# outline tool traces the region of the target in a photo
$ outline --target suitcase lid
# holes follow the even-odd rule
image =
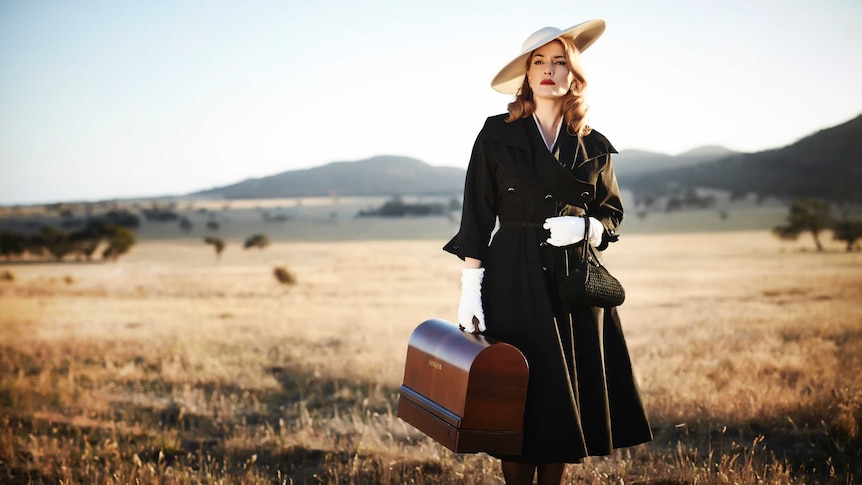
[[[432,319],[424,322],[415,329],[410,338],[402,388],[402,393],[422,407],[452,425],[484,426],[494,420],[506,422],[506,426],[516,426],[521,421],[528,378],[528,364],[522,353],[516,347],[476,334],[465,333],[453,323],[438,319]],[[506,416],[494,415],[493,408],[499,409]]]

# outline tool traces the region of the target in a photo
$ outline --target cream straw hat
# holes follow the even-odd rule
[[[593,19],[564,30],[551,27],[545,27],[532,34],[524,41],[520,54],[506,65],[494,78],[490,84],[493,89],[504,94],[516,94],[522,85],[526,70],[526,59],[533,51],[553,40],[560,37],[570,37],[580,52],[584,51],[598,39],[604,31],[606,26],[605,21],[601,19]]]

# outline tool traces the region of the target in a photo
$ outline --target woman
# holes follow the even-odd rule
[[[604,20],[592,20],[565,30],[547,27],[536,32],[525,41],[521,54],[504,67],[491,82],[495,91],[517,95],[505,114],[488,118],[475,143],[467,172],[460,232],[443,248],[465,260],[458,322],[468,331],[477,331],[520,348],[530,365],[522,455],[499,457],[507,484],[531,483],[536,473],[540,484],[560,484],[567,463],[580,463],[585,456],[607,455],[614,449],[651,441],[652,435],[638,393],[616,309],[574,307],[560,299],[557,286],[569,257],[579,254],[573,245],[583,240],[586,228],[590,245],[600,252],[616,241],[623,210],[610,154],[617,152],[606,138],[586,124],[587,107],[582,96],[586,83],[579,55],[605,31]],[[500,227],[492,237],[498,218]]]

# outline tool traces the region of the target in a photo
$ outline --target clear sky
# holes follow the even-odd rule
[[[590,85],[587,92],[592,124],[620,149],[636,148],[673,155],[703,145],[721,145],[744,152],[781,147],[817,130],[841,123],[862,113],[862,5],[858,0],[605,0],[485,1],[452,0],[184,1],[7,0],[0,3],[0,204],[102,199],[181,194],[290,170],[384,154],[412,156],[434,165],[466,167],[473,141],[486,116],[503,112],[510,98],[490,90],[490,78],[517,53],[527,35],[544,26],[566,28],[590,18],[605,18],[606,34],[583,55]]]

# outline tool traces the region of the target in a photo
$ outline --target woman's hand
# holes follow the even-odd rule
[[[543,228],[552,232],[546,242],[554,246],[561,247],[577,243],[583,240],[585,229],[584,225],[585,221],[589,221],[589,233],[588,231],[589,243],[594,247],[601,245],[604,228],[598,220],[592,217],[587,218],[572,216],[561,216],[546,219]]]
[[[484,268],[466,268],[462,270],[461,282],[462,292],[458,310],[458,318],[460,326],[469,333],[484,332],[486,327],[481,297],[481,289],[484,273]]]

